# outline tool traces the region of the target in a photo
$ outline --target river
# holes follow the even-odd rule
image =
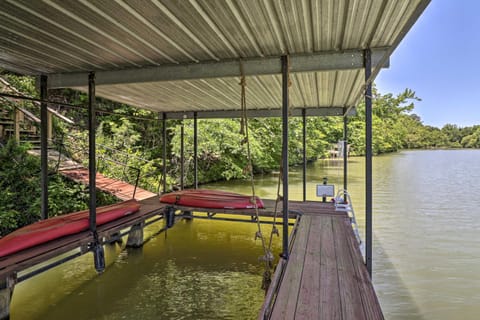
[[[264,292],[260,289],[262,269],[257,257],[262,254],[261,242],[254,240],[255,224],[196,220],[189,222],[181,221],[165,235],[156,236],[141,249],[124,250],[118,245],[106,247],[108,267],[100,277],[94,272],[90,255],[86,255],[21,283],[15,288],[10,319],[254,319],[262,302]],[[434,151],[408,151],[377,157],[373,159],[374,220],[373,280],[386,319],[477,319],[480,312],[480,235],[479,202],[480,186],[480,150],[438,150]],[[325,176],[338,187],[343,184],[343,170],[341,161],[321,160],[308,166],[308,199],[315,199],[315,186]],[[364,222],[364,158],[350,158],[349,163],[349,186],[362,235]],[[261,197],[274,198],[278,176],[274,174],[256,178],[256,191]],[[204,187],[249,193],[249,184],[245,180],[212,184]],[[301,200],[301,169],[292,168],[290,178],[290,197]],[[160,226],[151,226],[146,233],[153,233]],[[274,252],[280,252],[280,242],[274,244]],[[270,227],[262,227],[266,234]]]

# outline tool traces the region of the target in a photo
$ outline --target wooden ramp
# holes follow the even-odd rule
[[[294,204],[304,213],[299,219],[298,228],[291,244],[291,252],[288,262],[280,263],[258,319],[363,319],[367,320],[384,319],[381,309],[351,226],[350,220],[345,212],[336,212],[332,204],[327,205],[305,204],[298,203]]]
[[[96,188],[105,192],[109,193],[122,200],[126,200],[134,198],[139,200],[147,199],[156,196],[156,194],[146,190],[137,187],[135,191],[135,186],[119,180],[108,178],[101,174],[97,172],[96,177]],[[89,174],[88,169],[84,168],[74,168],[72,169],[67,169],[59,170],[59,173],[79,183],[82,183],[88,185],[89,181]]]
[[[146,190],[134,186],[126,182],[114,179],[108,178],[97,172],[96,177],[96,188],[113,195],[121,200],[127,200],[132,199],[135,191],[135,199],[142,200],[156,196],[156,194]],[[89,181],[89,173],[87,168],[69,158],[55,150],[48,150],[48,160],[51,165],[54,166],[58,165],[58,172],[62,175],[78,183],[88,185]],[[38,149],[33,149],[28,151],[31,155],[40,157],[42,151]]]

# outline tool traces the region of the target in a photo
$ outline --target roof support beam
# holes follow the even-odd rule
[[[302,110],[305,110],[305,115],[310,117],[313,116],[344,116],[344,111],[347,109],[343,107],[326,107],[324,108],[289,109],[290,117],[303,117]],[[213,119],[236,118],[241,118],[241,110],[223,110],[221,111],[197,111],[196,114],[197,119]],[[249,109],[248,114],[250,118],[255,118],[282,117],[282,109]],[[184,119],[193,119],[195,112],[166,112],[162,114],[169,119],[179,120]],[[349,112],[348,116],[355,115],[355,108],[351,108]]]
[[[230,77],[240,76],[239,61],[234,59],[228,61],[206,62],[191,64],[166,65],[155,67],[149,67],[119,70],[101,71],[96,71],[96,85],[107,85],[149,82],[172,81]],[[348,70],[363,69],[364,50],[348,50],[341,52],[319,52],[306,55],[293,55],[289,57],[291,73],[342,70]],[[244,75],[248,76],[281,74],[282,70],[281,57],[272,57],[248,59],[243,60]],[[48,78],[48,88],[79,87],[86,86],[87,73],[61,73],[57,74],[50,74]],[[388,48],[372,49],[372,66],[382,63],[381,67],[389,67]]]

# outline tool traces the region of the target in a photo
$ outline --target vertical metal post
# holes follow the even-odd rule
[[[18,143],[20,143],[20,123],[22,115],[21,111],[17,108],[15,108],[15,114],[14,131],[15,141]]]
[[[164,111],[162,119],[162,125],[163,155],[163,166],[162,170],[163,178],[163,193],[166,193],[167,189],[167,183],[166,181],[167,177],[167,167],[166,163],[167,159],[166,160],[167,154],[167,140],[166,119],[166,114]]]
[[[288,56],[282,56],[281,60],[282,62],[282,166],[283,202],[283,222],[282,255],[284,259],[288,259],[289,252],[288,249],[288,225],[289,207],[288,184],[289,180],[288,177],[289,169],[288,139],[289,135],[288,126],[289,120],[288,122],[289,91]]]
[[[95,140],[96,132],[96,121],[95,98],[95,73],[91,72],[88,76],[88,119],[89,141],[89,199],[90,197],[89,206],[89,222],[90,230],[93,236],[93,243],[90,245],[93,252],[95,268],[98,273],[103,272],[105,268],[105,263],[103,247],[99,242],[97,230],[96,217],[96,148],[96,144]]]
[[[198,125],[197,112],[194,112],[194,153],[193,157],[194,163],[194,189],[198,189]]]
[[[47,112],[48,124],[47,135],[47,139],[51,141],[53,138],[53,116],[51,112]],[[44,97],[47,98],[47,97],[48,96]]]
[[[40,137],[41,139],[41,219],[48,219],[48,126],[49,128],[48,106],[45,100],[47,100],[47,76],[41,74],[40,79],[40,98],[42,101],[40,105],[41,131]]]
[[[343,188],[344,190],[348,190],[348,160],[348,149],[347,151],[348,145],[348,120],[347,115],[344,115],[343,120]],[[347,201],[346,197],[347,197],[345,193],[344,195],[344,201]]]
[[[306,139],[306,135],[307,133],[306,128],[307,124],[306,119],[306,109],[302,109],[302,119],[303,139],[302,143],[303,145],[303,176],[302,174],[303,181],[302,179],[303,185],[303,200],[305,203],[306,199],[306,182],[307,162]]]
[[[183,190],[184,188],[184,122],[182,119],[181,128],[181,133],[180,158],[180,171],[181,169],[180,176],[180,189]]]
[[[365,162],[366,172],[365,171],[366,191],[365,218],[366,224],[365,228],[366,246],[366,265],[370,278],[372,275],[372,207],[373,209],[372,200],[373,200],[372,193],[372,86],[369,80],[371,73],[371,51],[367,48],[364,52],[365,76],[366,85],[365,92],[365,119],[366,133],[365,137],[366,141],[366,148],[365,152],[366,156]]]

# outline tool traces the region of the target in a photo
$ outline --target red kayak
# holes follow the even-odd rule
[[[69,235],[71,235],[89,229],[89,210],[85,210],[51,218],[37,222],[19,229],[11,233],[0,239],[0,258],[13,253]],[[97,225],[101,225],[138,211],[141,205],[133,199],[116,204],[97,208]]]
[[[251,209],[255,208],[255,204],[252,200],[252,197],[240,194],[215,190],[186,190],[165,194],[160,197],[160,202],[165,203],[197,208],[224,209]],[[255,197],[257,208],[264,208],[264,203],[260,198]]]

